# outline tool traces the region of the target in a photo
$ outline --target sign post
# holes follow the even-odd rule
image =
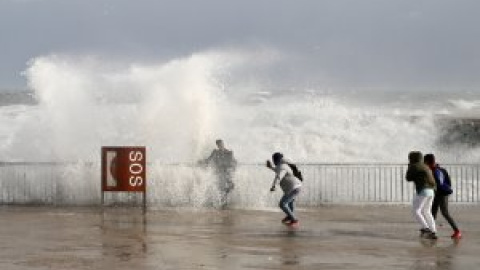
[[[143,210],[146,211],[146,152],[145,147],[127,146],[123,146],[121,147],[102,147],[101,156],[101,160],[102,164],[101,169],[101,187],[102,185],[101,204],[103,208],[104,203],[104,192],[143,192]]]

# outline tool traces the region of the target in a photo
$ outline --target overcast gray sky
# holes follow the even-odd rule
[[[266,73],[273,80],[277,77],[291,82],[308,81],[313,84],[368,87],[476,88],[480,86],[480,0],[449,1],[445,0],[317,0],[244,0],[240,1],[210,0],[173,1],[143,0],[0,0],[0,87],[23,87],[26,83],[20,74],[27,66],[27,61],[33,57],[54,53],[82,55],[93,54],[136,61],[146,61],[171,59],[214,48],[228,47],[251,48],[258,46],[274,48],[290,56],[289,61],[281,63]],[[322,79],[316,78],[318,73],[323,73]]]

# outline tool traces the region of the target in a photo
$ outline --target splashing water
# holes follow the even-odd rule
[[[114,63],[92,57],[46,56],[33,59],[26,73],[39,105],[33,106],[7,106],[0,108],[0,116],[3,124],[0,128],[0,158],[7,161],[47,161],[100,162],[100,147],[110,145],[146,145],[151,168],[151,175],[164,189],[163,193],[152,195],[161,205],[203,205],[209,200],[217,200],[214,189],[215,178],[210,171],[185,169],[165,169],[162,164],[178,162],[191,164],[207,156],[212,149],[216,138],[223,138],[240,163],[261,163],[275,151],[281,151],[297,162],[405,162],[407,154],[412,149],[436,153],[451,161],[471,160],[476,150],[471,149],[459,156],[456,151],[439,147],[435,141],[440,127],[433,121],[439,104],[414,106],[391,102],[356,102],[340,93],[322,91],[322,89],[291,91],[264,88],[261,83],[246,79],[243,71],[262,66],[268,69],[280,56],[275,53],[251,53],[232,51],[211,51],[156,64]],[[263,205],[270,200],[263,195],[254,195],[256,187],[267,186],[271,176],[263,173],[264,181],[246,171],[238,171],[237,176],[237,194],[233,198],[242,205]],[[61,173],[68,194],[82,185],[86,194],[97,192],[99,169],[95,167],[86,178],[83,165],[76,170],[74,165]]]

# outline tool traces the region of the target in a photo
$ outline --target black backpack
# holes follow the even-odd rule
[[[303,177],[301,172],[295,164],[287,163],[291,169],[293,173],[293,175],[301,181],[303,181]]]

